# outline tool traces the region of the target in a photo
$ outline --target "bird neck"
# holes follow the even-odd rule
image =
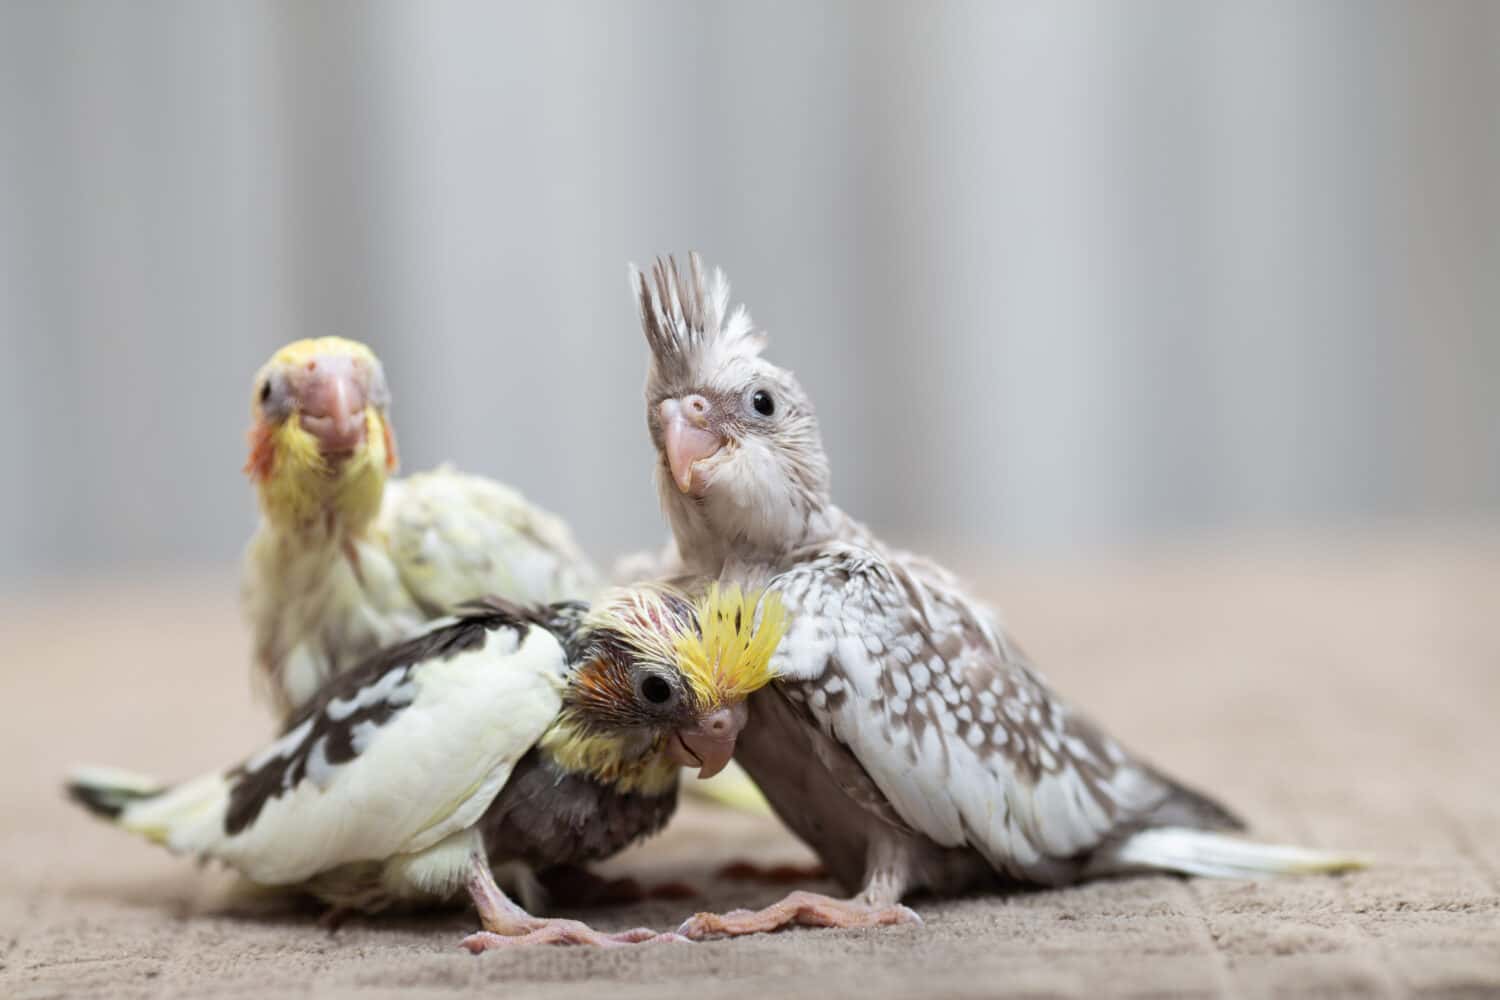
[[[715,576],[736,565],[763,566],[779,564],[790,552],[845,537],[847,525],[854,523],[837,506],[819,497],[800,495],[793,502],[710,493],[703,499],[682,495],[668,477],[658,476],[659,495],[685,569],[693,573]]]
[[[678,766],[666,757],[663,740],[656,738],[642,738],[636,735],[590,732],[565,710],[539,741],[539,748],[566,772],[583,775],[625,794],[658,795],[667,793],[676,787]]]
[[[386,473],[379,464],[355,459],[332,471],[314,466],[291,466],[262,483],[259,489],[261,509],[266,523],[276,535],[286,538],[294,544],[313,546],[362,539],[379,513],[384,499]]]

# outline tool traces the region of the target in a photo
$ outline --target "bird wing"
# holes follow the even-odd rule
[[[943,846],[973,846],[997,869],[1030,881],[1061,882],[1073,877],[1083,855],[1180,800],[1184,814],[1203,808],[1195,825],[1227,825],[1228,815],[1131,758],[1118,744],[1055,697],[986,611],[966,598],[947,574],[861,547],[839,544],[818,549],[772,582],[791,610],[792,624],[774,665],[788,694],[801,701],[824,732],[848,748],[905,823]]]
[[[535,744],[559,712],[567,664],[561,645],[549,631],[503,612],[485,611],[441,623],[413,639],[385,651],[331,683],[278,740],[233,770],[203,777],[128,807],[120,822],[178,851],[220,859],[261,884],[293,884],[340,865],[419,851],[478,822],[520,758]]]
[[[444,613],[478,596],[494,594],[522,603],[535,604],[590,597],[598,576],[561,519],[531,504],[517,492],[497,482],[443,468],[391,483],[376,530],[383,535],[402,581],[415,598],[433,614]]]

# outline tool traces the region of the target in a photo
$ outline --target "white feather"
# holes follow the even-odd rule
[[[566,664],[559,642],[544,629],[532,628],[518,650],[501,641],[453,657],[420,663],[412,673],[416,696],[411,705],[364,739],[364,752],[343,765],[309,762],[307,777],[289,791],[267,801],[250,826],[230,837],[223,831],[229,791],[222,775],[209,775],[173,789],[165,795],[130,806],[121,818],[122,825],[161,840],[175,851],[220,859],[261,884],[293,884],[351,862],[380,860],[420,852],[477,824],[520,758],[534,745],[559,711]]]
[[[331,678],[363,661],[369,654],[425,629],[439,615],[480,596],[494,595],[525,604],[589,597],[597,587],[596,575],[563,522],[502,484],[445,468],[388,482],[378,517],[364,537],[349,539],[340,534],[308,539],[281,534],[265,523],[248,546],[244,563],[243,600],[254,630],[257,661],[285,718],[305,703]]]
[[[1112,874],[1145,871],[1169,871],[1181,874],[1223,878],[1253,878],[1297,874],[1333,873],[1367,867],[1368,860],[1356,855],[1294,846],[1261,844],[1234,836],[1187,828],[1168,827],[1142,831],[1099,853],[1090,863],[1089,874]]]

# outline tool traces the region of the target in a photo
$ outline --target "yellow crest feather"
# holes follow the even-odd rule
[[[268,366],[297,366],[320,355],[345,355],[374,365],[377,361],[373,351],[365,344],[342,337],[329,336],[298,340],[285,345],[272,356]]]
[[[724,586],[714,582],[697,606],[698,630],[680,632],[675,645],[679,667],[703,706],[710,706],[741,699],[775,679],[769,663],[787,628],[787,615],[777,592],[742,591],[736,583]]]
[[[662,583],[650,583],[615,589],[597,600],[583,622],[586,629],[609,629],[620,635],[636,657],[666,665],[672,664],[676,657],[675,636],[693,631],[694,623],[685,613],[692,606],[689,597],[676,588]]]

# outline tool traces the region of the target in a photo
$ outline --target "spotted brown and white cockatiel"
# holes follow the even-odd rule
[[[792,374],[759,357],[765,341],[743,308],[729,309],[729,286],[721,271],[707,277],[696,254],[683,274],[673,260],[659,260],[650,277],[632,272],[651,360],[646,385],[647,421],[658,454],[657,487],[685,573],[742,580],[773,580],[794,619],[776,660],[777,682],[752,699],[752,718],[736,755],[782,819],[814,848],[834,877],[857,897],[843,901],[801,892],[760,913],[700,914],[682,927],[690,937],[756,932],[795,922],[858,927],[916,920],[899,901],[913,892],[954,893],[995,882],[1059,885],[1096,875],[1143,870],[1227,877],[1341,869],[1355,864],[1350,858],[1308,850],[1259,845],[1218,832],[1242,827],[1232,813],[1133,756],[1049,689],[994,618],[952,575],[925,559],[887,547],[831,502],[827,462],[811,402]]]
[[[745,697],[769,681],[769,659],[786,627],[778,597],[715,587],[696,603],[668,586],[641,585],[607,595],[591,612],[571,603],[530,610],[492,598],[374,655],[328,682],[293,719],[286,734],[236,767],[172,786],[107,769],[80,769],[67,784],[72,797],[91,811],[178,853],[224,862],[258,884],[298,887],[340,908],[376,911],[395,905],[443,901],[467,889],[485,929],[464,942],[473,951],[525,943],[617,944],[662,939],[648,930],[603,935],[575,921],[537,919],[510,901],[492,879],[491,865],[518,864],[532,870],[602,859],[662,827],[674,809],[680,766],[712,773],[727,764],[746,718]]]
[[[524,604],[590,597],[597,576],[563,522],[503,484],[446,468],[393,480],[398,458],[389,413],[390,395],[381,363],[365,345],[335,337],[297,341],[280,349],[257,374],[253,388],[251,450],[246,469],[259,494],[262,519],[244,557],[243,601],[254,632],[255,673],[283,721],[296,712],[323,683],[385,645],[411,635],[429,621],[480,595],[492,594]]]

